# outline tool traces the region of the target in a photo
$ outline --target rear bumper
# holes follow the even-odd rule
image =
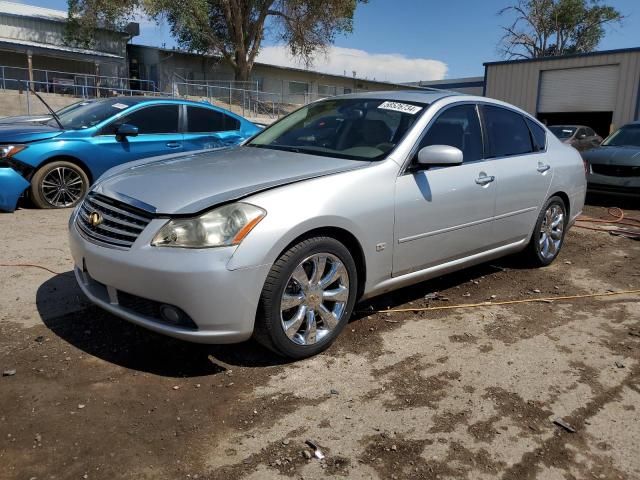
[[[10,212],[15,211],[18,201],[25,190],[29,187],[30,183],[17,172],[11,168],[6,167],[4,168],[0,168],[0,210]]]
[[[231,271],[225,268],[235,248],[226,248],[195,250],[155,247],[150,246],[149,237],[163,221],[154,226],[154,221],[129,250],[113,249],[94,244],[83,237],[74,225],[72,216],[70,227],[70,245],[75,264],[75,275],[82,290],[93,303],[126,320],[159,333],[185,340],[200,343],[234,343],[244,341],[252,335],[259,297],[270,266],[265,265]],[[144,305],[168,305],[179,308],[189,318],[189,325],[171,325],[153,313],[155,308],[144,308]],[[124,301],[125,297],[129,299],[135,297],[134,303]]]

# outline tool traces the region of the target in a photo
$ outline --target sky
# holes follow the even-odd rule
[[[397,82],[480,76],[484,73],[483,62],[502,59],[497,48],[501,35],[500,26],[508,23],[507,18],[498,16],[497,12],[516,0],[369,0],[369,4],[359,5],[354,20],[353,34],[338,37],[326,55],[319,55],[315,60],[312,68],[323,72],[352,75],[355,70],[358,77]],[[607,0],[608,4],[614,6],[627,17],[622,25],[610,28],[599,46],[600,50],[640,47],[640,0]],[[166,27],[141,19],[141,36],[134,38],[132,43],[168,47],[175,46]],[[287,66],[302,67],[289,57],[285,48],[267,40],[259,56],[259,61]],[[21,3],[66,10],[66,0],[21,0]]]

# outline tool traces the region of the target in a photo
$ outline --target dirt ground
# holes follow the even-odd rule
[[[640,242],[573,228],[558,260],[546,269],[530,270],[507,258],[386,295],[362,306],[333,348],[314,358],[289,364],[253,343],[227,346],[194,345],[154,335],[87,304],[74,282],[66,239],[68,211],[25,210],[0,215],[0,264],[30,263],[47,267],[59,274],[31,267],[0,267],[0,371],[14,374],[0,377],[0,479],[300,479],[328,478],[437,479],[635,479],[640,475],[640,295],[629,295],[413,313],[374,313],[371,309],[434,306],[640,289]],[[304,441],[313,440],[326,457],[319,461]],[[602,216],[605,212],[598,199],[585,213]],[[560,418],[574,429],[573,433],[551,422]],[[640,210],[629,209],[626,214],[640,217]],[[437,300],[424,296],[438,291]]]

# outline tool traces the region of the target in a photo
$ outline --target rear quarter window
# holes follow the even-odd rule
[[[527,125],[529,128],[533,142],[534,151],[541,151],[545,150],[546,146],[546,131],[538,124],[532,120],[525,117]]]

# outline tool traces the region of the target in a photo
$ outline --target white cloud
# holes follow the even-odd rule
[[[320,72],[351,76],[355,70],[358,78],[376,79],[380,81],[401,82],[407,82],[423,80],[439,80],[445,77],[448,67],[443,61],[423,58],[410,58],[404,55],[395,53],[391,54],[370,53],[363,50],[332,46],[328,48],[327,53],[317,55],[310,69]],[[258,62],[296,68],[304,68],[304,64],[292,58],[285,46],[268,46],[262,48],[257,58]]]

